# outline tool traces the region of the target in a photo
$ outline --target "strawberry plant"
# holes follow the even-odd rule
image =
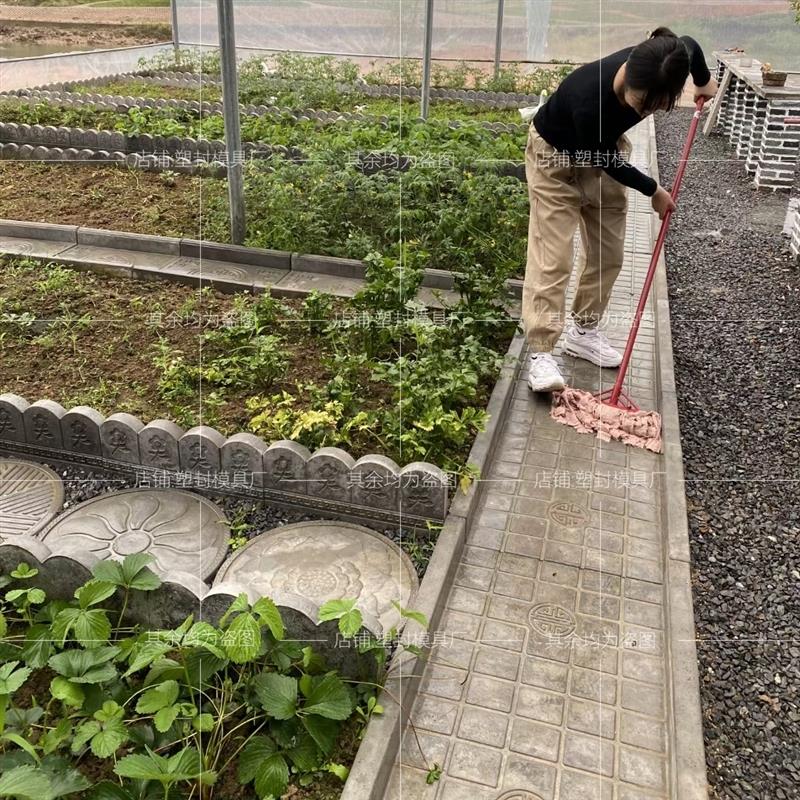
[[[104,561],[94,566],[92,579],[76,590],[72,600],[52,600],[36,585],[37,571],[22,565],[0,581],[8,588],[0,607],[2,665],[0,669],[0,795],[27,800],[46,800],[77,794],[90,800],[178,800],[182,798],[225,798],[230,781],[251,787],[258,798],[280,797],[290,788],[345,780],[354,747],[368,719],[381,711],[375,696],[387,674],[386,641],[367,638],[358,645],[373,675],[365,683],[354,681],[327,667],[323,658],[309,646],[287,636],[279,610],[268,597],[250,603],[242,593],[215,624],[190,617],[171,630],[146,630],[126,620],[126,603],[134,594],[158,589],[161,580],[148,568],[152,557],[139,553],[120,562]],[[337,619],[341,635],[353,637],[361,630],[361,615],[353,600],[342,599],[322,606],[320,620]],[[397,606],[402,616],[426,625],[423,616]]]

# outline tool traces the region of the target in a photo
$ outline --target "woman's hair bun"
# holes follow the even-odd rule
[[[677,38],[677,36],[672,30],[665,26],[660,26],[651,32],[649,38],[666,37],[670,37]]]

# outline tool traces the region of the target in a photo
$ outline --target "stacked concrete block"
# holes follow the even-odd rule
[[[749,175],[755,175],[760,157],[761,145],[763,139],[768,102],[766,98],[756,95],[754,104],[751,131],[747,147],[745,168]]]
[[[720,100],[718,114],[716,124],[719,128],[722,128],[724,124],[724,120],[727,113],[728,96],[726,92]],[[717,83],[721,86],[728,66],[721,60],[717,57],[717,66],[715,76]]]
[[[783,99],[770,98],[767,104],[763,137],[761,141],[759,159],[756,169],[755,183],[758,188],[765,188],[789,190],[793,187],[795,170],[800,152],[800,97]]]
[[[753,177],[756,188],[780,189],[791,190],[800,151],[800,91],[797,87],[775,88],[762,85],[757,67],[737,75],[736,63],[727,89],[719,99],[718,128],[729,140],[735,149],[737,157],[744,160],[746,171]],[[726,61],[724,56],[717,55],[716,78],[721,84],[731,66]]]
[[[747,83],[743,80],[737,78],[732,98],[732,108],[730,116],[730,128],[728,132],[728,138],[730,143],[735,147],[737,144],[742,130],[744,114],[744,99],[747,87]]]
[[[730,140],[731,138],[734,125],[734,118],[737,92],[740,80],[737,76],[732,75],[725,97],[724,117],[721,110],[719,123],[722,128],[723,135]]]

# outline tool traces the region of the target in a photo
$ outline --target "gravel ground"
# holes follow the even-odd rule
[[[697,136],[666,250],[693,565],[694,598],[709,784],[718,799],[770,800],[800,798],[800,501],[800,268],[794,265],[782,229],[788,203],[787,193],[757,192],[725,138]],[[692,113],[680,111],[656,119],[662,184],[670,186]]]
[[[284,509],[261,502],[204,492],[199,492],[222,507],[228,520],[242,526],[241,530],[233,531],[234,535],[242,536],[249,539],[263,532],[285,525],[308,520],[323,518]],[[105,493],[136,487],[134,476],[121,478],[72,466],[64,467],[47,464],[63,478],[65,491],[64,510]],[[424,574],[436,536],[415,535],[412,531],[383,527],[379,524],[367,526],[398,543],[410,557],[421,580]]]

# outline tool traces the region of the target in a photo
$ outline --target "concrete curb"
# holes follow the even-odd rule
[[[0,237],[25,238],[114,249],[131,250],[142,253],[172,254],[178,257],[203,258],[251,266],[282,269],[293,272],[311,273],[340,278],[364,280],[366,270],[364,262],[356,259],[256,248],[184,238],[174,238],[49,223],[0,219]],[[454,287],[454,272],[427,267],[422,282],[423,287],[451,292]],[[523,281],[509,278],[505,285],[511,296],[520,299]],[[240,281],[233,277],[228,281],[234,288],[253,289],[252,281]],[[62,252],[47,258],[57,261],[67,254]],[[91,260],[79,259],[76,263],[91,266]],[[163,273],[163,277],[175,278],[175,274]],[[101,266],[108,263],[98,260],[95,265]]]
[[[658,345],[657,351],[659,396],[665,445],[664,460],[664,506],[662,512],[662,530],[668,532],[664,555],[667,573],[666,601],[671,682],[670,688],[672,727],[675,745],[671,757],[671,796],[675,800],[708,800],[708,794],[698,667],[692,599],[689,536],[677,397],[674,376],[674,366],[665,258],[662,251],[655,277],[655,304]],[[658,181],[657,149],[654,122],[651,116],[649,123],[651,175]],[[653,214],[653,229],[658,227],[658,219]]]
[[[379,700],[385,710],[383,715],[371,718],[340,800],[383,800],[401,743],[401,738],[417,695],[425,664],[427,647],[420,658],[406,651],[398,651],[391,667],[398,672],[388,680]],[[440,621],[466,539],[481,497],[482,483],[478,479],[467,492],[456,495],[452,502],[412,609],[426,615],[429,621],[428,632],[436,630]],[[483,474],[494,453],[512,401],[526,338],[517,332],[508,350],[506,363],[495,385],[487,407],[491,417],[486,429],[475,439],[467,462],[476,465]],[[402,641],[408,643],[417,642],[425,630],[411,619],[403,630]]]

